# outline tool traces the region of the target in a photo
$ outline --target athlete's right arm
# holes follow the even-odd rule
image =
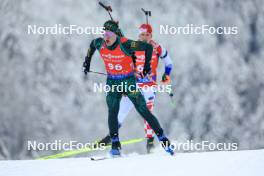
[[[90,65],[92,57],[96,49],[99,49],[98,45],[99,46],[101,46],[101,44],[103,40],[102,38],[98,38],[93,40],[92,41],[90,44],[90,46],[87,52],[87,56],[86,54],[85,59],[83,63],[84,71],[85,75],[86,74],[90,71]]]

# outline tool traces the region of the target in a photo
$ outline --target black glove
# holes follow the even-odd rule
[[[83,63],[84,73],[87,74],[90,70],[90,61],[91,59],[87,56],[86,55],[85,60]]]
[[[144,77],[151,72],[151,68],[150,67],[146,67],[146,65],[143,70],[143,75]]]

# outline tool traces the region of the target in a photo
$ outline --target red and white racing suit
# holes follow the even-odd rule
[[[137,77],[137,82],[146,101],[148,107],[150,111],[153,111],[154,104],[155,98],[155,91],[154,91],[150,89],[146,88],[146,86],[150,86],[157,85],[156,80],[157,82],[157,71],[159,60],[160,59],[164,62],[165,66],[165,68],[172,68],[172,63],[171,59],[168,54],[167,50],[159,44],[152,40],[151,39],[150,43],[153,47],[153,53],[151,61],[151,75],[150,73],[151,78],[150,79],[146,77],[145,78]],[[118,118],[119,125],[121,125],[133,107],[133,105],[129,98],[125,96],[123,96],[120,103],[120,107],[119,111]],[[145,56],[144,51],[137,51],[135,54],[137,58],[136,61],[136,72],[142,72],[144,67],[145,60]],[[151,128],[149,124],[144,120],[144,126],[145,136],[148,138],[154,137],[154,132]]]

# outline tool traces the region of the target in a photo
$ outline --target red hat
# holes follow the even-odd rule
[[[143,24],[139,27],[140,33],[146,32],[149,33],[152,33],[152,28],[150,24]]]

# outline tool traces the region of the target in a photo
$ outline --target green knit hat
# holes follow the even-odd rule
[[[104,25],[105,30],[107,30],[111,31],[115,33],[117,33],[119,29],[118,24],[117,22],[110,20],[109,20],[105,22]]]

